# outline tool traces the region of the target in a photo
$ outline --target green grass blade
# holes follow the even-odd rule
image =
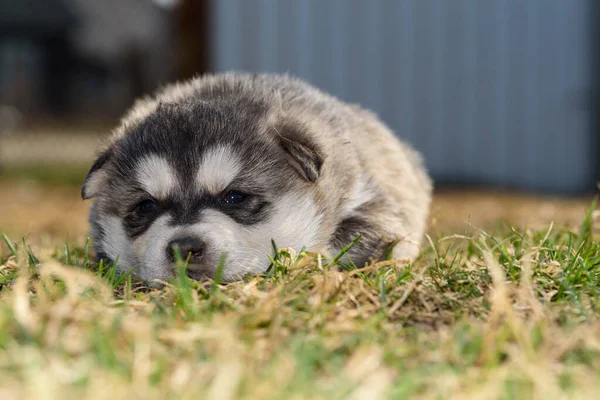
[[[3,233],[2,236],[2,237],[8,248],[11,253],[12,256],[17,257],[17,250],[15,246],[11,240],[9,239],[7,235]]]

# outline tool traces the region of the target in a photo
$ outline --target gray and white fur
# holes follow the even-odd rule
[[[221,255],[227,255],[222,279],[229,281],[265,272],[270,263],[267,255],[272,254],[271,238],[280,248],[289,247],[298,251],[304,247],[331,256],[361,234],[361,239],[347,255],[358,266],[382,256],[392,240],[398,242],[393,251],[393,258],[411,259],[417,256],[426,225],[431,196],[431,183],[418,154],[395,136],[375,115],[357,106],[346,104],[292,77],[270,74],[225,73],[204,76],[166,87],[155,95],[138,101],[124,118],[93,165],[82,188],[82,198],[95,200],[90,214],[91,232],[97,257],[117,262],[121,270],[133,270],[138,277],[151,283],[156,280],[169,280],[174,274],[172,249],[176,246],[189,258],[189,275],[193,278],[213,277]]]

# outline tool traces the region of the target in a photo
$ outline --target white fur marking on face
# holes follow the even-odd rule
[[[145,157],[139,161],[136,168],[137,174],[137,180],[149,194],[158,199],[163,199],[167,197],[169,193],[173,191],[177,185],[177,178],[174,170],[166,160],[156,155],[151,155],[146,157]]]
[[[103,245],[106,252],[113,259],[119,256],[124,269],[135,266],[135,274],[142,279],[151,282],[156,279],[167,280],[173,275],[172,266],[166,255],[166,250],[170,241],[178,237],[191,236],[201,238],[206,244],[207,259],[200,268],[205,269],[209,275],[214,274],[221,255],[226,253],[226,261],[222,279],[226,281],[241,279],[247,274],[259,274],[265,272],[269,265],[268,255],[272,255],[271,238],[282,248],[290,247],[299,252],[304,246],[311,249],[325,246],[327,241],[321,234],[321,216],[317,211],[313,198],[306,193],[289,193],[281,196],[277,201],[272,215],[267,221],[251,226],[243,226],[222,212],[212,209],[206,209],[202,211],[200,222],[190,225],[170,225],[170,216],[164,215],[160,217],[141,235],[132,242],[127,236],[121,220],[116,217],[108,217],[102,224],[106,234]]]
[[[268,243],[253,243],[250,237],[251,233],[244,226],[237,223],[230,217],[217,210],[207,209],[202,212],[202,221],[189,227],[192,234],[202,238],[209,247],[207,251],[214,257],[206,267],[213,273],[217,267],[221,254],[226,256],[225,266],[222,278],[226,281],[241,279],[247,274],[264,272],[270,264],[267,255],[271,253],[270,248],[270,238]]]
[[[107,216],[98,221],[104,232],[102,240],[102,248],[108,257],[112,260],[118,260],[119,270],[124,271],[129,268],[134,268],[135,258],[131,252],[131,244],[123,226],[121,219],[115,216]]]
[[[305,193],[293,193],[284,195],[278,199],[275,210],[269,220],[252,226],[244,226],[237,223],[228,216],[216,210],[209,209],[203,210],[201,222],[190,226],[188,232],[202,238],[210,247],[209,252],[216,257],[208,267],[214,269],[218,263],[218,257],[223,253],[227,254],[223,276],[224,281],[242,279],[247,274],[259,274],[265,272],[269,265],[268,255],[272,255],[271,238],[281,248],[290,247],[299,252],[304,246],[310,249],[325,245],[320,243],[321,217],[317,212],[313,199]]]
[[[206,190],[212,194],[217,194],[224,190],[235,178],[242,169],[242,164],[236,154],[233,153],[230,148],[222,146],[217,146],[206,151],[203,156],[197,173],[196,180],[200,188]]]
[[[150,282],[154,279],[167,280],[171,277],[172,271],[171,263],[167,260],[166,253],[168,245],[177,235],[178,231],[183,229],[180,227],[174,227],[169,225],[170,216],[164,215],[156,219],[145,233],[135,239],[132,246],[141,264],[136,271],[137,275]]]

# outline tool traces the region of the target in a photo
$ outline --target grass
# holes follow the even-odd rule
[[[272,258],[272,266],[264,276],[229,284],[189,281],[182,268],[174,281],[161,290],[150,290],[127,274],[120,276],[112,266],[91,264],[87,246],[43,249],[34,253],[25,242],[3,237],[5,253],[0,255],[0,397],[4,399],[37,398],[77,399],[162,398],[266,399],[487,398],[595,398],[600,388],[600,244],[594,237],[592,207],[578,230],[551,226],[539,231],[516,230],[507,225],[495,231],[433,238],[417,260],[410,264],[386,260],[361,270],[339,265],[340,256],[327,261],[314,254],[281,249]]]

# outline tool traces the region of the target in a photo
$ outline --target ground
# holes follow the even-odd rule
[[[109,266],[90,264],[86,248],[88,202],[80,201],[78,183],[86,173],[83,168],[58,175],[41,168],[8,168],[0,176],[0,229],[5,235],[0,248],[0,365],[3,375],[0,390],[1,399],[40,398],[187,398],[244,399],[513,398],[594,398],[600,389],[599,251],[591,197],[560,199],[484,191],[448,190],[436,193],[429,234],[420,257],[412,265],[387,259],[362,270],[320,258],[313,254],[281,250],[274,256],[272,269],[264,276],[233,284],[188,281],[184,273],[162,290],[150,290],[126,276],[119,278]],[[62,176],[61,182],[51,182],[56,175]]]

